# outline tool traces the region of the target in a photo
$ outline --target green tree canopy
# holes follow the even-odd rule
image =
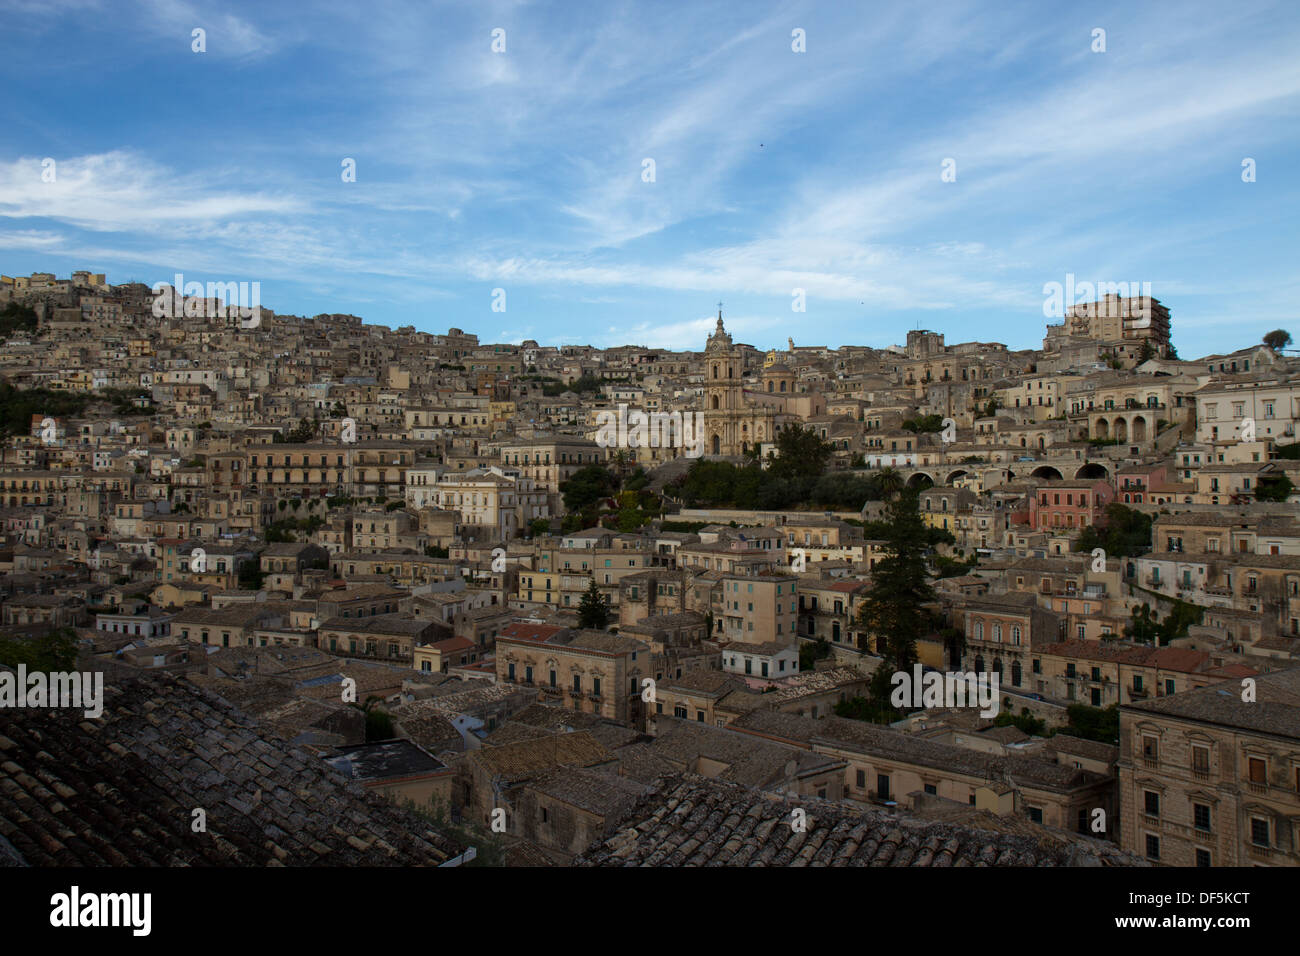
[[[1108,557],[1137,556],[1151,551],[1152,541],[1151,531],[1152,516],[1112,501],[1105,509],[1105,524],[1089,526],[1082,531],[1075,543],[1074,550],[1090,552],[1096,548],[1104,549]]]
[[[1292,337],[1286,330],[1280,329],[1276,329],[1264,335],[1262,340],[1264,344],[1274,351],[1280,351],[1292,343]]]
[[[591,578],[589,585],[580,602],[578,610],[579,622],[579,627],[599,630],[603,630],[608,626],[610,617],[608,604],[600,591],[594,578]]]
[[[616,478],[608,469],[601,465],[595,464],[585,466],[577,471],[565,482],[560,485],[566,510],[570,512],[581,512],[594,506],[602,499],[611,497],[619,485]]]
[[[872,570],[871,584],[859,615],[859,625],[867,634],[876,636],[878,653],[886,660],[880,671],[909,670],[917,660],[916,641],[930,631],[933,622],[921,606],[934,599],[934,591],[929,582],[926,549],[927,529],[920,517],[917,492],[904,490],[888,503],[884,525],[884,556]]]
[[[813,429],[794,425],[785,425],[776,435],[777,456],[769,462],[768,471],[773,479],[788,479],[822,475],[833,451],[833,446],[818,435]]]

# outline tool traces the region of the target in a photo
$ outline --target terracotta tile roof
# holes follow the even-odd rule
[[[467,759],[482,766],[487,773],[511,780],[525,779],[559,766],[586,767],[607,763],[613,759],[609,751],[586,732],[575,732],[549,735],[518,741],[500,746],[484,748],[471,752]]]
[[[1133,865],[1142,863],[1097,841],[1095,848],[1064,839],[1043,839],[949,823],[927,821],[908,815],[801,797],[784,800],[746,787],[686,774],[675,774],[657,781],[650,795],[639,802],[619,825],[616,834],[590,848],[574,862],[580,866],[1061,866]],[[805,828],[800,833],[791,824],[793,808],[805,810]]]

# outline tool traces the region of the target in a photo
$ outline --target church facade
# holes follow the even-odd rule
[[[738,457],[760,448],[763,443],[774,442],[776,432],[789,416],[783,415],[771,408],[750,402],[746,394],[743,382],[743,359],[739,350],[734,347],[731,335],[726,333],[720,309],[715,332],[708,337],[704,359],[704,382],[706,453],[712,457]]]

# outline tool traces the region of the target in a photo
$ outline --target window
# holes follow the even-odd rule
[[[1145,838],[1146,850],[1146,857],[1153,860],[1158,860],[1160,856],[1159,848],[1160,846],[1158,837],[1151,834],[1146,834]]]
[[[1193,813],[1194,825],[1196,829],[1208,832],[1211,828],[1211,824],[1210,807],[1202,804],[1193,804]]]
[[[1265,784],[1267,779],[1266,774],[1267,763],[1263,758],[1251,757],[1248,760],[1248,779],[1253,784]]]
[[[1035,807],[1027,807],[1027,815],[1032,822],[1039,824],[1043,824],[1043,813],[1041,808]]]
[[[1149,736],[1143,736],[1142,741],[1142,753],[1145,760],[1152,763],[1158,761],[1159,757],[1159,742],[1157,737]]]
[[[1192,770],[1199,774],[1208,774],[1209,770],[1209,747],[1192,745]]]
[[[1267,820],[1259,817],[1251,817],[1251,843],[1256,846],[1267,847],[1270,845],[1269,840],[1269,825]]]
[[[1159,794],[1151,791],[1144,791],[1144,811],[1148,816],[1155,817],[1159,817]]]
[[[1210,851],[1198,847],[1195,852],[1195,865],[1198,867],[1209,868],[1212,864]]]

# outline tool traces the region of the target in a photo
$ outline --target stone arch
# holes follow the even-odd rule
[[[951,487],[958,478],[967,476],[970,473],[965,469],[958,469],[948,474],[945,483]]]
[[[1032,476],[1042,478],[1049,481],[1059,481],[1063,480],[1063,475],[1056,467],[1049,465],[1040,465],[1031,472]]]
[[[715,455],[721,455],[720,446],[720,435],[714,434],[712,438],[712,453]]]
[[[1148,433],[1148,425],[1145,416],[1137,415],[1132,418],[1131,433],[1131,440],[1134,442],[1146,442]]]
[[[1114,423],[1113,435],[1114,439],[1121,443],[1128,442],[1128,422],[1122,417],[1117,417]]]
[[[1105,418],[1099,418],[1096,423],[1095,428],[1095,437],[1101,439],[1110,439],[1110,426],[1109,421]]]
[[[907,487],[922,490],[934,486],[935,482],[932,476],[925,472],[917,471],[912,474],[907,480]]]
[[[1097,462],[1088,462],[1081,466],[1076,472],[1075,479],[1104,479],[1109,478],[1109,469],[1104,465]]]

